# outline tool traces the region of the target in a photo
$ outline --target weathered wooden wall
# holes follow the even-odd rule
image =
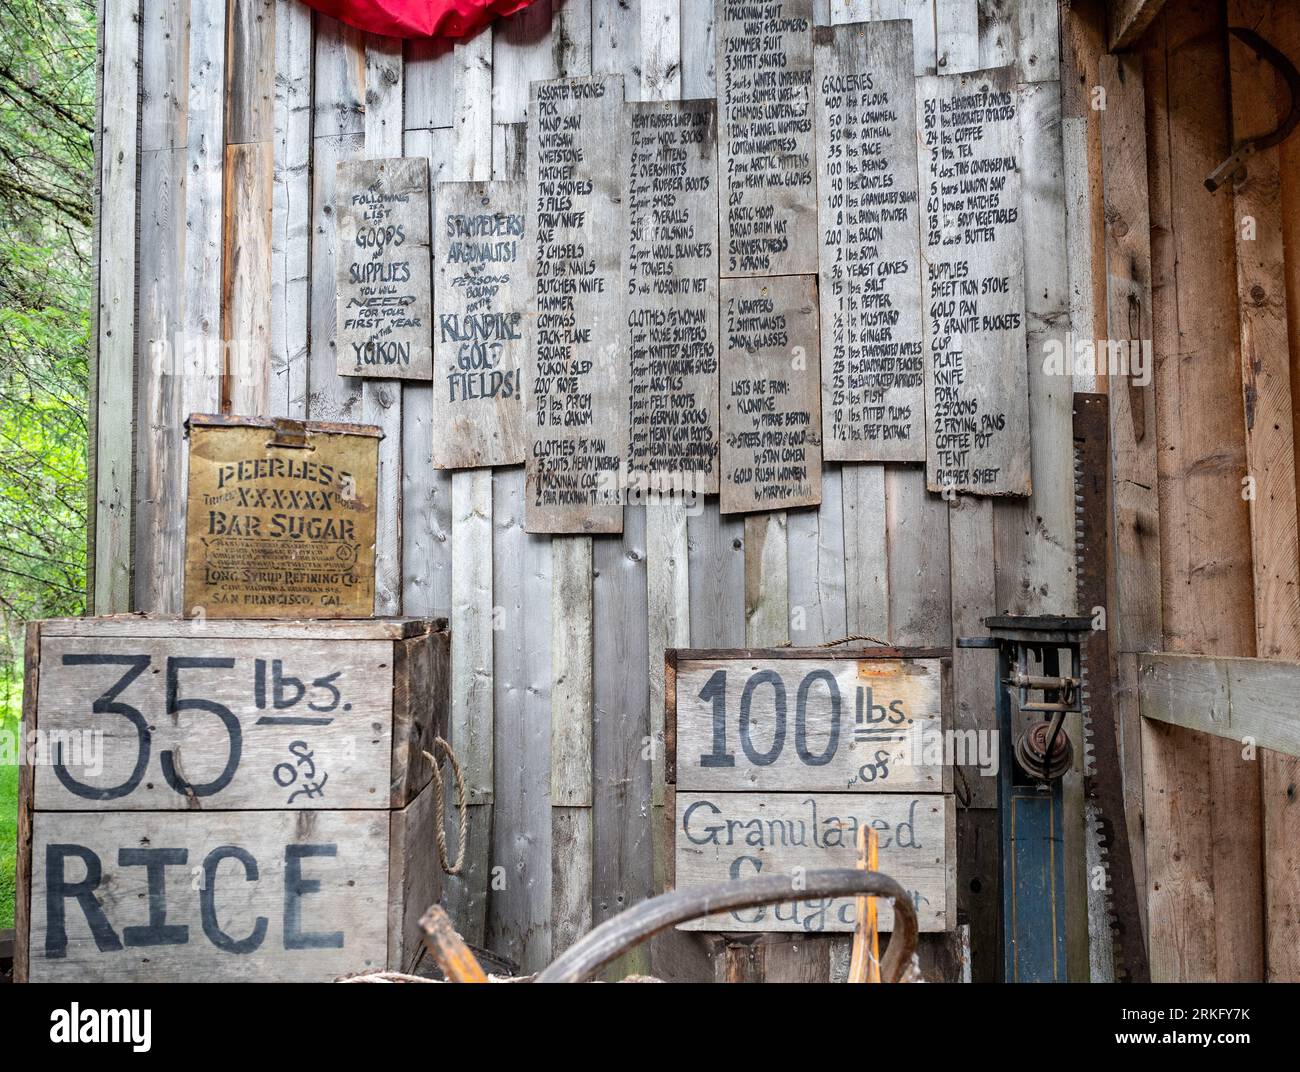
[[[1251,27],[1294,59],[1300,58],[1300,10],[1283,0],[1204,0],[1113,4],[1109,38],[1129,51],[1105,57],[1105,20],[1096,4],[1076,0],[1067,52],[1085,76],[1080,85],[1104,87],[1104,108],[1081,96],[1066,115],[1079,115],[1088,154],[1103,176],[1082,203],[1095,235],[1093,302],[1109,336],[1153,338],[1156,370],[1149,388],[1110,383],[1114,511],[1112,631],[1131,805],[1130,828],[1145,877],[1152,978],[1159,981],[1299,979],[1300,871],[1297,866],[1296,760],[1252,746],[1137,717],[1138,653],[1146,651],[1300,660],[1300,589],[1295,468],[1300,253],[1300,191],[1297,142],[1258,154],[1238,177],[1211,194],[1202,182],[1241,140],[1274,128],[1291,103],[1279,74],[1225,32],[1228,25]]]
[[[628,100],[713,96],[713,0],[544,0],[462,43],[395,42],[358,33],[291,0],[106,0],[98,386],[96,610],[180,611],[185,455],[180,426],[187,412],[219,410],[374,423],[383,426],[377,610],[450,617],[453,640],[453,737],[471,785],[471,860],[466,876],[449,882],[449,898],[464,933],[536,969],[588,928],[653,892],[662,864],[662,649],[674,645],[813,644],[861,633],[902,645],[948,646],[990,613],[1073,612],[1075,589],[1070,377],[1049,377],[1029,359],[1034,495],[1030,500],[944,499],[928,493],[920,465],[826,464],[821,508],[741,517],[720,517],[716,498],[689,516],[679,507],[628,507],[622,536],[548,538],[523,532],[523,468],[444,473],[431,468],[431,385],[341,378],[334,373],[335,223],[331,204],[335,162],[364,156],[417,155],[429,159],[433,180],[522,178],[529,81],[566,75],[622,73]],[[1083,154],[1083,119],[1063,123],[1056,0],[820,0],[818,22],[912,18],[917,74],[1014,66],[1021,113],[1028,358],[1071,329],[1093,335],[1092,217],[1066,195],[1101,204]],[[998,898],[987,847],[996,835],[994,781],[973,777],[959,819],[963,876],[958,907],[971,924],[977,971],[992,971]],[[958,725],[992,726],[993,666],[988,652],[955,651]],[[838,957],[826,942],[770,947],[766,976],[823,974]],[[712,969],[681,942],[656,945],[655,971],[674,977]],[[1081,904],[1084,876],[1080,823],[1067,833],[1071,897]],[[753,975],[754,948],[733,947],[719,974]],[[1086,933],[1075,929],[1070,952],[1076,976],[1086,969]],[[1067,785],[1077,815],[1083,810],[1077,771]],[[1080,268],[1066,251],[1088,250]]]

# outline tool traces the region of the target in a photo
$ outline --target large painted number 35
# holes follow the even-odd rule
[[[66,666],[123,666],[127,668],[120,678],[92,703],[92,713],[117,715],[125,719],[135,728],[137,743],[137,755],[131,774],[118,786],[100,787],[88,785],[74,778],[62,761],[61,748],[56,744],[53,767],[56,777],[68,791],[84,799],[111,800],[127,796],[139,786],[149,762],[152,746],[152,735],[148,722],[139,709],[118,699],[150,666],[152,657],[146,655],[64,654],[61,662]],[[201,669],[233,669],[233,658],[185,657],[168,657],[166,667],[166,714],[175,715],[188,711],[204,712],[216,716],[221,722],[229,738],[228,756],[223,770],[211,781],[195,785],[186,776],[171,749],[161,752],[159,758],[164,779],[175,792],[188,797],[212,796],[229,785],[239,764],[242,747],[242,731],[237,717],[225,706],[212,700],[181,695],[181,671]]]

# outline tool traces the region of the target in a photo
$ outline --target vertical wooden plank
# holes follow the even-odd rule
[[[911,466],[887,466],[885,471],[886,519],[888,546],[889,642],[902,646],[951,646],[952,636],[948,504],[939,496],[926,491],[924,470]]]
[[[594,924],[598,924],[653,894],[649,718],[646,553],[646,507],[628,506],[622,537],[594,539],[593,553],[593,757],[594,761],[592,898]],[[649,972],[649,948],[643,945],[610,969],[612,979],[624,974]]]
[[[842,473],[852,467],[825,466],[822,478],[822,504],[817,508],[787,512],[789,623],[790,640],[795,646],[823,644],[841,639],[850,632],[847,623],[845,524],[842,514],[843,506]]]
[[[978,0],[935,0],[935,16],[937,51],[937,70],[940,75],[979,70],[981,66],[981,38]]]
[[[223,254],[222,337],[226,350],[225,385],[221,393],[230,413],[258,416],[269,411],[271,382],[271,313],[273,145],[269,140],[227,146],[225,153],[225,229]]]
[[[593,616],[592,537],[557,537],[552,541],[551,738],[552,872],[552,956],[558,955],[591,927],[592,919],[592,698]]]
[[[278,0],[275,21],[275,53],[271,264],[270,341],[271,381],[268,413],[300,419],[306,416],[308,331],[311,240],[311,174],[312,17],[310,9],[292,0]]]
[[[175,373],[174,355],[181,344],[181,293],[175,282],[180,278],[184,253],[184,199],[185,149],[158,149],[140,154],[139,192],[141,211],[137,257],[136,375],[137,379],[135,509],[132,544],[139,560],[159,563],[158,568],[134,571],[134,608],[153,611],[160,607],[160,586],[171,583],[162,575],[169,566],[182,570],[182,560],[165,561],[164,548],[175,554],[177,543],[165,539],[173,520],[170,513],[174,506],[172,485],[185,457],[179,378]]]
[[[575,77],[592,73],[593,31],[593,15],[592,0],[564,0],[553,10],[552,31],[553,54],[556,77]]]
[[[271,262],[275,39],[275,9],[273,0],[234,0],[228,6],[226,81],[223,97],[225,124],[221,314],[220,334],[225,349],[219,400],[224,411],[242,414],[263,414],[269,405],[270,369]]]
[[[1101,152],[1105,163],[1104,178],[1106,327],[1096,337],[1152,339],[1158,373],[1155,386],[1136,387],[1123,377],[1107,377],[1112,467],[1112,538],[1110,542],[1110,629],[1115,697],[1125,778],[1126,817],[1137,877],[1147,886],[1143,832],[1150,830],[1155,844],[1166,844],[1165,827],[1176,820],[1162,807],[1157,815],[1145,815],[1146,800],[1166,801],[1155,779],[1171,765],[1158,757],[1152,765],[1144,761],[1144,742],[1150,737],[1156,749],[1178,748],[1177,738],[1162,728],[1145,731],[1137,705],[1135,652],[1163,647],[1161,604],[1161,528],[1178,518],[1165,509],[1182,510],[1181,502],[1152,501],[1149,488],[1164,483],[1157,462],[1157,419],[1176,420],[1177,402],[1175,363],[1169,356],[1176,345],[1176,322],[1168,313],[1172,303],[1153,294],[1153,252],[1168,245],[1167,127],[1165,123],[1163,38],[1156,69],[1147,81],[1155,90],[1148,124],[1141,63],[1134,59],[1101,58],[1098,76],[1107,106],[1100,113]],[[1169,912],[1187,886],[1165,878],[1159,900],[1153,894],[1149,908]],[[1148,209],[1148,128],[1151,132],[1152,186]],[[1187,742],[1208,764],[1208,742]],[[1173,273],[1164,284],[1172,295]]]
[[[1256,656],[1300,661],[1300,550],[1298,546],[1292,390],[1286,298],[1278,148],[1258,151],[1231,185],[1234,210],[1243,392],[1255,610]],[[1266,976],[1269,981],[1300,981],[1300,806],[1294,792],[1300,760],[1265,750],[1261,754]],[[1274,130],[1285,114],[1278,111],[1275,68],[1234,37],[1229,42],[1233,140],[1235,144]],[[1227,24],[1252,27],[1269,41],[1276,40],[1272,5],[1261,0],[1228,0]]]
[[[160,149],[184,148],[187,128],[186,102],[188,93],[188,35],[185,28],[188,16],[189,0],[143,0],[127,10],[139,10],[141,23],[139,147],[142,153]],[[102,30],[113,15],[104,12],[98,24]],[[107,99],[101,91],[100,101]]]
[[[1059,44],[1060,34],[1058,0],[1016,0],[1016,53],[1017,78],[1020,83],[1058,80],[1060,61]]]
[[[758,647],[779,645],[789,642],[788,542],[787,537],[787,513],[779,512],[746,515],[744,520],[745,574],[745,634],[747,646]]]
[[[336,162],[359,157],[364,153],[364,92],[365,56],[361,34],[326,16],[316,15],[313,64],[312,189],[312,222],[308,373],[307,415],[314,420],[353,422],[361,421],[361,385],[356,378],[337,376],[336,343],[336,254],[337,228],[333,207]]]
[[[432,446],[435,433],[431,384],[408,382],[403,384],[403,488],[402,499],[403,611],[410,615],[450,617],[451,602],[451,472],[432,469]],[[436,205],[439,181],[450,180],[455,136],[454,129],[449,126],[433,130],[408,130],[405,135],[405,155],[425,157],[429,162],[431,206]]]
[[[560,954],[592,928],[592,868],[593,864],[592,793],[593,748],[592,651],[593,608],[592,539],[588,536],[562,536],[552,539],[551,626],[551,785],[552,863],[551,889],[552,957]],[[554,54],[557,77],[580,77],[593,71],[593,13],[591,0],[565,1],[553,15]]]
[[[466,940],[480,945],[485,937],[493,832],[494,770],[493,649],[493,498],[491,469],[454,471],[451,480],[452,523],[451,527],[452,741],[464,769],[475,812],[471,825],[481,838],[467,854],[473,857],[462,880],[448,882],[448,908]],[[493,65],[493,28],[489,27],[470,38],[456,43],[453,55],[455,97],[451,177],[460,180],[488,180],[492,175]]]
[[[102,38],[104,54],[104,103],[100,119],[102,144],[99,180],[102,202],[113,207],[101,220],[97,274],[99,294],[96,383],[95,506],[95,549],[93,608],[100,614],[131,609],[133,466],[131,437],[122,435],[116,417],[133,410],[135,312],[135,273],[134,266],[137,166],[137,98],[139,87],[139,3],[134,0],[106,0]]]
[[[180,339],[182,293],[176,282],[181,277],[185,240],[184,222],[188,77],[188,0],[149,0],[141,5],[140,103],[138,200],[139,218],[136,247],[135,353],[137,433],[135,437],[134,508],[131,539],[134,554],[140,561],[159,562],[174,500],[170,487],[185,456],[178,381],[171,356]],[[132,584],[135,609],[153,610],[159,606],[157,591],[165,569],[136,570]],[[102,207],[109,204],[102,181],[105,170],[102,151],[114,133],[105,128],[96,142],[96,189],[101,218],[99,237],[107,234]],[[105,95],[101,68],[99,100],[101,113],[110,114],[123,103]],[[99,437],[97,392],[92,378],[92,455]],[[106,16],[99,21],[101,65],[108,41]],[[108,252],[101,240],[96,247],[96,277]],[[95,561],[88,561],[88,582],[93,599]],[[106,282],[99,279],[94,304],[98,307]],[[90,497],[93,509],[99,488],[92,483]],[[88,527],[97,525],[92,509]],[[118,237],[124,240],[128,232],[119,229]]]
[[[556,78],[554,45],[551,40],[554,2],[550,0],[536,0],[529,7],[496,21],[492,27],[492,100],[493,122],[497,124],[521,123],[527,118],[530,82]]]
[[[275,120],[274,97],[277,0],[230,0],[228,7],[227,84],[224,104],[227,145],[236,145],[271,141]]]
[[[192,5],[189,18],[188,117],[185,184],[185,241],[180,282],[184,296],[180,326],[182,341],[172,355],[172,374],[179,378],[180,419],[193,412],[218,413],[222,403],[221,386],[225,368],[222,339],[224,200],[224,129],[226,82],[226,3]],[[169,482],[166,508],[168,523],[162,537],[158,610],[173,613],[182,609],[181,571],[171,572],[169,565],[184,559],[184,524],[187,475],[183,458],[177,463],[176,480]]]
[[[430,130],[452,127],[455,98],[453,83],[454,39],[439,37],[435,38],[414,38],[407,42],[405,56],[405,94],[404,123],[407,130]]]
[[[978,48],[978,69],[1002,66],[1015,61],[1017,42],[1016,9],[1025,6],[1012,0],[977,0]]]
[[[694,647],[742,647],[745,643],[745,583],[744,522],[740,517],[720,515],[718,501],[710,499],[688,514],[688,528],[690,645]]]
[[[486,922],[488,870],[490,865],[494,779],[493,680],[493,516],[491,470],[471,470],[452,474],[451,741],[461,763],[471,806],[471,827],[478,839],[468,846],[466,874],[449,878],[447,885],[447,909],[467,942],[483,945]]]
[[[842,487],[844,539],[844,558],[847,629],[850,634],[870,636],[882,640],[889,635],[889,577],[887,532],[885,502],[886,470],[885,465],[847,464],[842,467]]]
[[[1255,646],[1247,505],[1239,496],[1245,467],[1236,318],[1223,312],[1235,306],[1236,278],[1231,200],[1208,194],[1201,180],[1230,150],[1226,93],[1206,94],[1206,85],[1224,86],[1226,55],[1221,7],[1206,0],[1190,0],[1167,9],[1147,51],[1164,50],[1159,67],[1147,61],[1148,130],[1167,130],[1167,153],[1151,155],[1153,240],[1154,318],[1157,347],[1157,411],[1164,641],[1168,650],[1249,656]],[[1226,741],[1190,742],[1176,731],[1143,729],[1143,762],[1147,770],[1183,772],[1211,786],[1211,814],[1184,832],[1215,846],[1211,871],[1189,871],[1188,845],[1163,829],[1180,818],[1169,812],[1187,782],[1148,778],[1146,798],[1148,843],[1169,846],[1169,852],[1148,854],[1151,947],[1177,949],[1171,928],[1205,928],[1214,938],[1208,949],[1200,943],[1172,962],[1152,962],[1152,978],[1243,980],[1263,977],[1262,902],[1258,765],[1243,760],[1239,745]],[[1203,901],[1185,896],[1188,879],[1212,883],[1214,915],[1206,919]],[[1157,218],[1154,207],[1164,195],[1167,199],[1167,218]]]
[[[1101,156],[1101,124],[1099,58],[1105,50],[1103,0],[1057,0],[1060,13],[1061,91],[1067,222],[1067,240],[1071,295],[1071,328],[1076,339],[1096,340],[1101,335],[1106,301],[1106,283],[1103,251],[1105,246]],[[1094,392],[1104,389],[1104,379],[1094,370],[1081,372],[1076,367],[1074,385],[1076,392]]]
[[[681,95],[684,99],[696,99],[716,96],[715,63],[715,21],[714,0],[679,0],[680,9],[679,26],[680,33]]]
[[[515,959],[525,974],[539,969],[551,960],[551,857],[552,826],[549,793],[550,771],[551,603],[551,540],[524,532],[524,476],[521,466],[493,472],[493,694],[494,760],[492,845],[493,883],[488,902],[487,945]],[[497,124],[501,151],[494,150],[493,179],[523,181],[525,124]],[[500,78],[500,51],[494,57],[494,79]]]
[[[590,0],[590,73],[598,75],[609,73],[623,75],[626,100],[642,100],[642,50],[640,36],[640,5],[629,3],[625,0]]]
[[[682,99],[682,45],[680,0],[641,0],[639,25],[641,70],[641,101]]]
[[[550,539],[523,531],[523,469],[514,467],[494,474],[493,592],[497,604],[494,621],[493,666],[495,757],[494,761],[492,855],[494,867],[503,869],[499,883],[494,883],[488,906],[487,937],[488,946],[516,960],[525,974],[538,969],[550,961],[551,810],[549,800],[551,573]]]
[[[403,61],[401,40],[368,35],[365,46],[365,150],[367,158],[378,159],[403,155]],[[379,446],[379,487],[402,487],[402,384],[368,377],[361,385],[362,401],[362,422],[379,426],[384,434]],[[380,496],[377,506],[376,539],[375,613],[379,615],[400,615],[402,607],[401,502],[396,496]]]
[[[1026,340],[1031,437],[1031,494],[1027,499],[999,501],[994,507],[998,563],[998,609],[1003,614],[1074,614],[1076,601],[1071,351],[1065,201],[1059,82],[1023,83],[1018,90],[1023,172],[1021,209],[1024,240]]]
[[[365,58],[364,33],[327,16],[316,14],[315,19],[313,102],[313,136],[318,138],[330,135],[346,135],[365,133]]]

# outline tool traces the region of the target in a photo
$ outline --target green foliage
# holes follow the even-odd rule
[[[16,734],[21,684],[19,625],[24,619],[83,613],[85,584],[87,385],[91,314],[93,191],[94,185],[95,5],[88,0],[0,0],[0,676],[0,734]],[[18,766],[0,764],[0,928],[12,926]]]
[[[81,613],[84,608],[86,495],[87,377],[91,317],[91,244],[95,70],[95,8],[89,0],[65,0],[53,4],[30,0],[0,0],[0,533],[0,612],[12,662],[15,625],[26,618]]]

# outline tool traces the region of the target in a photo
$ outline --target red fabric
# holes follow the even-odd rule
[[[534,0],[303,0],[312,8],[359,29],[381,35],[404,38],[437,36],[451,38],[467,36],[498,17],[513,13],[531,4]]]

